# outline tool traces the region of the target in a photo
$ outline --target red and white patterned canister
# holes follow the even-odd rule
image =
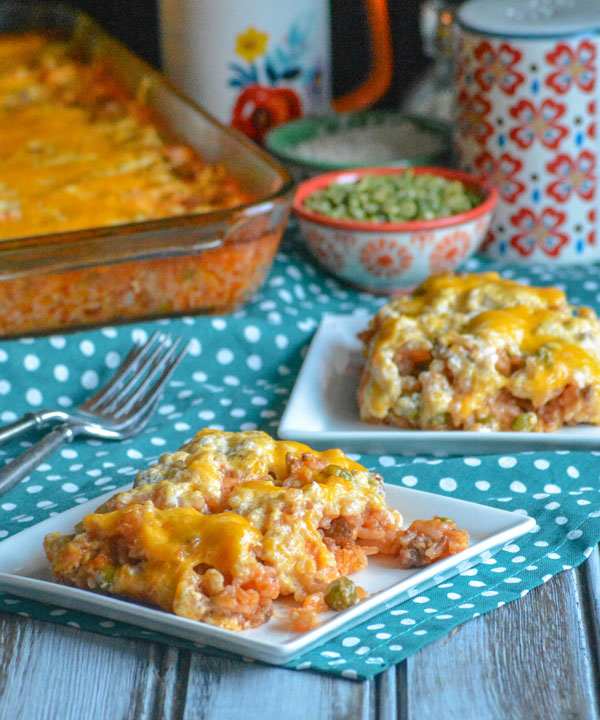
[[[501,198],[482,249],[488,256],[512,262],[579,263],[600,260],[600,211],[598,118],[600,111],[600,34],[600,0],[470,0],[459,9],[459,54],[457,68],[457,117],[454,146],[461,168],[486,176],[497,187]]]

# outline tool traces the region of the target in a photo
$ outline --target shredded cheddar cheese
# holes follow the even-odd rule
[[[221,166],[209,166],[188,146],[168,140],[160,122],[144,104],[131,97],[100,60],[78,58],[67,43],[32,33],[0,36],[0,160],[2,164],[0,183],[0,239],[46,234],[55,232],[115,225],[239,205],[247,198]]]

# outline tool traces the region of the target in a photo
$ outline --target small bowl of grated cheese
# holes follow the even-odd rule
[[[442,122],[424,117],[400,114],[392,111],[377,110],[341,114],[320,118],[308,117],[286,123],[275,128],[267,135],[266,146],[288,169],[298,182],[324,172],[360,167],[430,165],[445,166],[450,159],[451,137],[450,127]]]

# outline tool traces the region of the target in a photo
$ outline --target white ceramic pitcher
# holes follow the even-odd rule
[[[391,80],[393,61],[387,4],[386,0],[365,0],[372,45],[372,67],[365,84],[333,102],[331,90],[330,0],[160,0],[160,16],[163,63],[168,75],[188,94],[219,119],[241,130],[254,140],[261,141],[267,129],[298,116],[326,114],[333,107],[339,111],[361,109],[375,102],[386,90]]]

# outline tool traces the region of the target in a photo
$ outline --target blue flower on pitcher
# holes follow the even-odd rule
[[[273,44],[269,42],[269,35],[254,27],[250,26],[236,37],[236,55],[246,61],[246,65],[238,61],[228,64],[232,74],[228,82],[230,86],[242,88],[252,84],[266,84],[271,86],[288,83],[300,79],[307,71],[302,64],[303,57],[309,49],[311,18],[306,16],[293,24],[281,42]]]

